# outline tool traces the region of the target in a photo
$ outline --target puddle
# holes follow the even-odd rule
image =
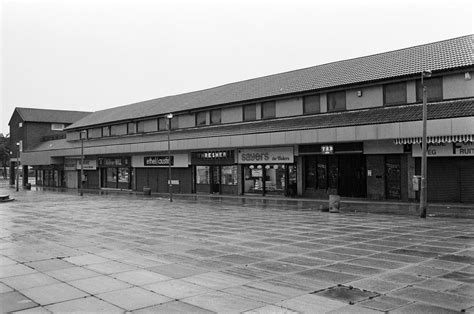
[[[336,286],[338,287],[333,287],[325,290],[314,293],[314,294],[325,297],[345,302],[351,304],[365,300],[374,298],[380,296],[378,293],[359,289],[351,287],[341,286]]]

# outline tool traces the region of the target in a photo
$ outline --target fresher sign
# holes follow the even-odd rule
[[[474,156],[474,142],[458,142],[456,143],[434,143],[428,144],[427,155],[429,157],[461,157]],[[413,144],[412,151],[412,157],[421,157],[422,155],[421,144]]]
[[[294,163],[294,156],[293,147],[283,147],[279,148],[266,148],[248,149],[244,149],[238,150],[238,164],[250,164],[261,163],[265,164],[278,163]]]

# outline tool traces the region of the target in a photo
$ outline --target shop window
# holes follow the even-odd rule
[[[213,124],[220,124],[221,122],[221,110],[219,109],[215,109],[217,110],[211,110],[210,115],[210,123]]]
[[[407,86],[406,82],[400,82],[402,83],[397,83],[383,85],[384,106],[395,105],[406,104],[407,102]]]
[[[317,185],[319,189],[327,189],[327,158],[324,156],[318,156],[317,161]]]
[[[276,116],[275,102],[273,101],[269,101],[271,102],[266,102],[262,103],[261,108],[261,113],[262,119],[266,119],[273,118]]]
[[[320,95],[310,95],[312,96],[307,96],[303,97],[303,113],[306,114],[310,114],[319,113],[320,111]]]
[[[110,126],[104,126],[106,127],[102,127],[102,137],[107,137],[111,135],[111,130]]]
[[[137,124],[135,122],[131,122],[127,124],[127,134],[133,134],[137,133]]]
[[[316,189],[316,182],[317,172],[316,163],[316,159],[311,156],[307,156],[306,158],[305,156],[305,185],[306,189]]]
[[[345,110],[346,108],[346,92],[344,91],[339,91],[341,92],[337,92],[329,93],[327,95],[327,106],[328,112],[341,111]]]
[[[438,101],[443,99],[442,86],[442,77],[436,77],[434,78],[424,79],[424,83],[427,89],[427,100],[430,101]],[[421,80],[417,80],[416,83],[416,96],[417,102],[422,102],[423,100],[423,95],[421,83]]]
[[[196,166],[196,184],[210,184],[210,167],[208,166]]]
[[[245,105],[243,108],[243,120],[246,121],[251,121],[256,120],[256,106],[255,104],[251,104],[249,105]]]
[[[221,184],[226,185],[237,185],[237,168],[236,164],[231,166],[222,166],[221,171]]]
[[[196,126],[206,125],[206,120],[207,112],[203,111],[204,112],[197,112],[196,115]]]
[[[265,192],[271,194],[281,194],[285,191],[286,185],[286,166],[283,164],[273,164],[265,166]]]
[[[256,193],[263,194],[263,172],[264,170],[262,165],[245,165],[244,168],[244,193]]]

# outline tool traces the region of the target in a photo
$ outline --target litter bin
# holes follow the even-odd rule
[[[151,188],[149,187],[145,187],[147,186],[143,187],[143,191],[144,195],[151,195]]]
[[[27,190],[31,190],[31,183],[27,183],[25,186],[26,191]]]
[[[333,213],[337,213],[339,212],[340,204],[340,196],[338,195],[329,195],[329,212]]]

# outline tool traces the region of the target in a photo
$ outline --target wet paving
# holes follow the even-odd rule
[[[329,213],[296,204],[281,203],[261,204],[214,200],[176,200],[172,203],[165,199],[133,195],[107,195],[64,193],[45,191],[15,191],[0,183],[0,194],[9,193],[16,201],[0,204],[0,308],[2,312],[46,313],[53,312],[219,313],[420,313],[474,312],[474,229],[472,219],[430,217],[426,219],[410,216],[363,213]]]

